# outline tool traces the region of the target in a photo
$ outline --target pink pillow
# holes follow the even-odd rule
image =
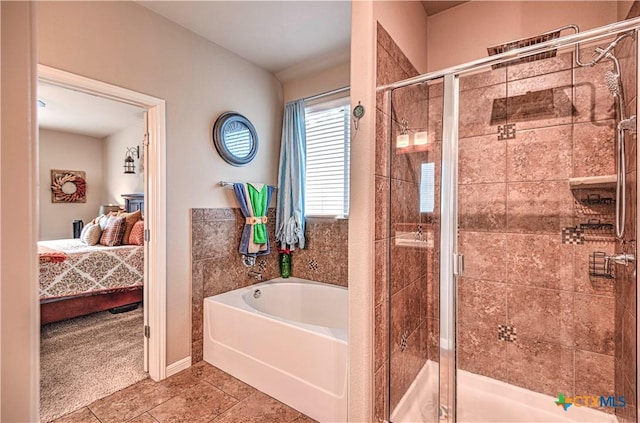
[[[103,232],[100,239],[100,244],[107,246],[116,246],[121,245],[125,229],[125,217],[110,216],[108,219]]]
[[[144,221],[139,219],[133,226],[130,233],[128,243],[132,245],[144,245]]]

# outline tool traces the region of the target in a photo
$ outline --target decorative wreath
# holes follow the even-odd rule
[[[82,202],[86,201],[86,181],[82,176],[72,173],[59,173],[61,174],[52,175],[52,185],[51,183],[52,198],[54,202]],[[71,183],[75,185],[76,189],[73,193],[65,193],[63,190],[63,186],[68,183]]]

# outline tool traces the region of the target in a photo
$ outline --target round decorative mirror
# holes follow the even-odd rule
[[[254,127],[246,117],[234,112],[225,112],[218,117],[213,128],[213,139],[216,149],[222,158],[228,163],[235,166],[240,166],[245,165],[251,161],[257,153],[258,145],[258,140],[257,133]]]

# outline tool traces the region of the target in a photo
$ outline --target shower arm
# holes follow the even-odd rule
[[[584,63],[580,59],[580,45],[578,42],[575,46],[575,60],[577,65],[583,67],[591,67],[593,66],[609,55],[611,50],[613,50],[620,41],[628,37],[635,37],[635,31],[630,31],[620,35],[604,49],[600,48],[596,48],[597,56],[589,62]],[[557,29],[556,31],[561,31],[567,29],[573,29],[577,35],[580,31],[578,26],[574,24],[570,24],[563,27]]]

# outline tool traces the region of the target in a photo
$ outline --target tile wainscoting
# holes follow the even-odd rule
[[[249,269],[243,265],[238,251],[238,247],[245,219],[238,208],[193,208],[191,212],[191,229],[192,251],[191,267],[192,272],[192,359],[194,363],[202,360],[203,336],[203,302],[204,298],[251,285],[259,281],[247,275]],[[347,286],[348,252],[348,219],[308,218],[306,224],[307,247],[303,250],[297,250],[292,253],[292,276],[343,286]],[[275,237],[275,209],[270,208],[267,215],[271,253],[257,258],[254,270],[262,272],[263,281],[279,277],[278,254],[274,241]]]

